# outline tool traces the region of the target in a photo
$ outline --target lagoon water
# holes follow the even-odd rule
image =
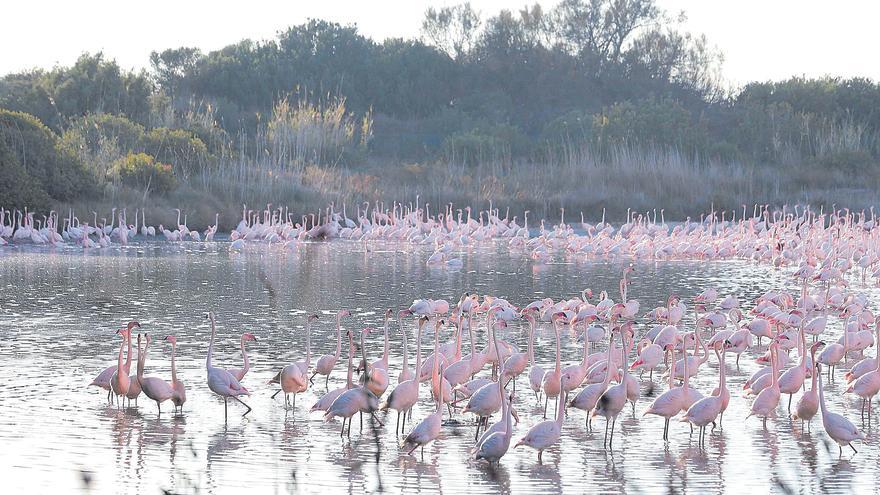
[[[308,408],[326,390],[322,379],[296,400],[296,410],[285,410],[282,397],[270,399],[275,387],[265,384],[283,365],[304,358],[304,314],[315,311],[325,316],[313,326],[313,359],[335,349],[334,312],[344,307],[355,315],[343,321],[344,328],[381,327],[384,308],[403,309],[416,297],[444,298],[454,302],[464,291],[499,295],[520,306],[542,297],[574,297],[587,287],[615,294],[624,259],[585,260],[558,255],[551,264],[539,265],[502,244],[488,244],[460,253],[465,265],[458,271],[426,267],[429,248],[389,242],[304,243],[292,250],[254,244],[241,253],[230,253],[227,243],[186,243],[142,242],[84,254],[81,249],[0,247],[0,463],[3,467],[3,492],[184,493],[358,493],[384,491],[395,493],[549,493],[553,492],[658,493],[782,492],[815,493],[875,492],[880,438],[876,420],[869,425],[859,420],[859,400],[844,394],[843,370],[825,389],[830,408],[854,421],[868,437],[839,458],[837,446],[825,434],[818,415],[808,431],[786,417],[786,396],[765,430],[758,418],[745,419],[750,401],[741,396],[741,385],[757,367],[753,359],[766,348],[744,354],[738,371],[729,358],[728,377],[732,398],[721,427],[708,433],[705,449],[685,423],[672,422],[669,443],[662,442],[663,419],[642,414],[654,397],[666,389],[659,372],[642,378],[642,395],[634,416],[628,405],[618,420],[613,452],[603,449],[604,421],[596,419],[593,432],[585,431],[584,412],[571,410],[564,425],[561,443],[546,452],[540,465],[532,449],[511,450],[496,469],[467,459],[473,442],[472,416],[456,414],[461,424],[444,426],[441,438],[425,449],[424,458],[402,454],[392,424],[379,430],[379,447],[366,423],[361,433],[355,419],[350,440],[340,441],[338,421],[324,423],[319,412],[309,415]],[[756,296],[769,289],[798,290],[789,272],[745,261],[693,262],[637,263],[628,295],[641,301],[640,314],[663,303],[671,292],[687,300],[711,285],[722,295],[737,294],[747,310]],[[178,372],[188,389],[183,415],[174,415],[168,402],[159,418],[155,404],[142,396],[137,407],[121,409],[107,403],[105,391],[87,385],[96,374],[116,361],[120,338],[114,332],[133,317],[154,337],[147,372],[170,381],[170,346],[160,340],[170,333],[178,337]],[[242,419],[243,407],[230,402],[228,421],[224,423],[223,402],[206,387],[204,363],[210,329],[203,316],[209,309],[217,314],[216,366],[241,366],[238,338],[244,330],[256,334],[258,342],[248,344],[252,368],[243,383],[251,389],[252,414]],[[515,402],[521,421],[515,428],[514,442],[542,417],[542,409],[521,378]],[[535,343],[538,363],[551,369],[554,352],[552,327],[540,325]],[[717,363],[713,356],[691,383],[705,393],[717,385]],[[580,360],[582,348],[567,327],[563,335],[563,365]],[[391,385],[395,384],[401,361],[399,326],[392,321]],[[527,326],[516,321],[498,335],[526,348]],[[424,386],[410,428],[434,407]],[[345,382],[344,354],[330,378],[331,390]],[[825,341],[836,340],[842,330],[841,321],[831,317]],[[367,341],[370,360],[380,356],[381,332]],[[851,288],[868,293],[876,303],[879,291],[854,280]],[[406,320],[414,363],[415,324]],[[476,336],[482,349],[486,335],[481,324]],[[452,339],[451,327],[443,330],[442,341]],[[423,343],[430,345],[433,333],[427,330]],[[638,324],[636,337],[646,332],[645,324]],[[684,327],[693,328],[690,314]]]

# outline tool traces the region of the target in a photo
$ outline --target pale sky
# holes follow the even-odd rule
[[[271,39],[277,31],[313,17],[358,25],[362,33],[375,39],[418,36],[421,19],[427,7],[461,3],[447,0],[320,0],[216,0],[212,1],[154,0],[147,2],[108,0],[31,0],[5,2],[0,38],[0,74],[36,67],[47,68],[57,64],[70,65],[82,51],[102,51],[126,68],[147,68],[150,51],[183,46],[197,46],[206,52],[245,38]],[[795,75],[867,76],[880,81],[880,59],[874,51],[880,46],[880,30],[875,25],[880,16],[880,2],[868,0],[840,0],[833,2],[810,0],[657,0],[660,6],[672,13],[684,10],[688,17],[687,30],[703,34],[726,55],[722,74],[733,87],[751,80],[779,80]],[[497,13],[501,8],[519,9],[526,1],[470,0],[485,16]],[[547,10],[558,0],[541,2]]]

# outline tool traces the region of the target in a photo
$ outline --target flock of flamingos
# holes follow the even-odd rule
[[[500,297],[465,293],[456,301],[417,299],[406,309],[385,311],[382,329],[343,330],[343,321],[353,315],[343,308],[337,311],[335,351],[313,360],[310,334],[317,315],[306,317],[303,359],[281,368],[270,383],[277,384],[286,408],[296,409],[296,395],[306,392],[316,378],[345,370],[346,384],[323,395],[309,410],[322,412],[325,421],[342,418],[340,436],[349,435],[353,416],[366,414],[374,426],[382,428],[390,410],[397,411],[395,432],[404,436],[400,447],[411,453],[440,437],[445,418],[464,414],[475,418],[473,458],[497,463],[512,447],[517,403],[534,400],[544,408],[544,420],[532,425],[513,445],[535,448],[538,457],[559,442],[563,424],[575,409],[585,413],[585,428],[591,429],[597,416],[605,421],[605,447],[612,450],[617,417],[630,405],[633,413],[663,418],[665,441],[673,418],[697,429],[702,444],[707,427],[719,425],[732,397],[726,382],[726,366],[738,366],[744,352],[761,366],[743,385],[742,399],[751,401],[750,414],[764,421],[785,414],[808,425],[819,414],[826,434],[843,449],[866,437],[853,422],[826,406],[822,379],[834,380],[836,367],[855,360],[845,374],[846,392],[861,400],[861,422],[870,421],[872,400],[880,390],[880,359],[862,355],[880,339],[880,315],[873,315],[866,296],[849,285],[875,283],[880,277],[880,230],[872,212],[755,207],[736,212],[715,212],[671,226],[655,212],[631,212],[618,228],[606,222],[571,224],[561,223],[529,229],[527,212],[521,222],[493,208],[475,214],[448,205],[432,214],[429,206],[396,203],[389,209],[379,204],[358,206],[354,221],[332,207],[294,222],[287,209],[246,210],[231,236],[230,250],[241,250],[256,242],[286,245],[317,239],[387,240],[432,245],[435,250],[426,263],[454,267],[462,263],[452,255],[473,244],[503,242],[539,263],[563,252],[595,258],[620,257],[636,260],[689,259],[746,259],[791,271],[797,293],[772,288],[751,302],[710,288],[690,297],[669,296],[666,304],[644,312],[627,291],[639,274],[631,264],[623,270],[615,300],[604,290],[596,298],[590,289],[571,299],[541,299],[519,306]],[[162,234],[168,241],[201,240],[201,233],[187,229],[185,215],[174,230],[146,226],[144,211],[128,226],[125,209],[111,214],[119,223],[81,223],[71,212],[60,227],[57,213],[36,220],[34,213],[0,210],[0,243],[75,244],[87,248],[129,243],[132,236]],[[115,365],[105,369],[89,384],[107,390],[107,399],[121,404],[144,395],[161,409],[167,400],[183,412],[187,390],[175,371],[176,337],[164,337],[171,345],[171,381],[143,374],[151,342],[149,334],[137,334],[137,371],[131,375],[132,345],[141,325],[134,320],[118,331],[121,341]],[[207,387],[224,400],[225,413],[230,399],[251,411],[243,398],[251,393],[243,383],[249,370],[245,342],[257,340],[250,332],[241,335],[242,368],[220,368],[212,361],[216,331],[214,314],[206,313],[212,329],[206,357]],[[555,332],[555,362],[539,363],[535,361],[534,336],[537,325],[550,323]],[[689,382],[711,358],[719,362],[717,387],[700,391]],[[402,369],[389,369],[389,326],[395,324],[403,339]],[[563,335],[583,343],[583,359],[564,366],[559,357]],[[669,388],[654,398],[642,398],[642,384],[662,372]],[[510,325],[527,330],[525,351],[495,334]],[[425,393],[437,407],[413,426],[412,409]],[[370,361],[368,337],[379,333],[385,338],[380,358]],[[822,341],[827,327],[842,325],[843,335],[835,342]],[[217,220],[202,236],[211,242],[217,230]],[[413,352],[407,339],[413,328],[416,335]],[[490,426],[489,419],[498,412],[501,417]],[[423,336],[432,336],[423,352]],[[347,366],[340,361],[346,348]]]

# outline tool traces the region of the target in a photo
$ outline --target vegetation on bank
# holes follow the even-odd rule
[[[866,79],[792,79],[776,83],[755,82],[730,94],[718,77],[720,58],[706,39],[681,31],[681,20],[659,9],[653,0],[565,0],[549,12],[536,5],[484,19],[467,4],[427,11],[420,40],[391,39],[380,43],[360,35],[356,28],[317,20],[279,32],[274,40],[242,41],[207,54],[189,46],[152,53],[150,71],[128,72],[101,54],[83,54],[74,66],[5,75],[0,85],[0,206],[41,209],[75,206],[87,211],[111,205],[147,206],[163,219],[173,206],[191,209],[190,224],[207,224],[218,210],[232,224],[241,204],[286,203],[300,210],[344,202],[422,198],[433,203],[480,204],[488,200],[552,217],[562,206],[594,216],[603,205],[613,212],[661,207],[672,217],[696,213],[710,207],[735,208],[744,203],[813,202],[859,207],[876,202],[880,148],[880,85]]]

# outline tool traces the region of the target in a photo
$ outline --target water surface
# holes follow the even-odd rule
[[[499,295],[521,306],[542,297],[574,297],[585,287],[615,293],[624,260],[585,260],[558,255],[552,264],[539,265],[497,243],[462,252],[464,267],[455,271],[426,267],[429,248],[389,242],[370,243],[340,242],[303,244],[290,251],[276,246],[250,246],[242,253],[229,253],[226,243],[144,243],[83,254],[78,248],[0,248],[0,406],[0,465],[5,466],[4,489],[7,493],[81,490],[108,493],[206,492],[210,493],[361,492],[385,490],[395,493],[531,493],[599,491],[609,493],[719,493],[724,491],[875,492],[875,468],[880,460],[877,425],[860,422],[858,400],[843,396],[842,372],[826,389],[831,409],[848,416],[869,435],[857,454],[838,456],[838,448],[825,434],[817,416],[809,432],[786,417],[786,397],[765,431],[759,419],[744,420],[750,403],[740,395],[741,385],[756,368],[752,358],[764,349],[744,354],[738,371],[729,359],[728,377],[732,398],[722,426],[709,434],[703,449],[686,424],[672,423],[669,443],[662,442],[662,418],[641,415],[655,395],[666,389],[657,372],[652,385],[645,374],[635,416],[628,406],[619,418],[613,453],[602,448],[604,422],[596,419],[593,432],[586,432],[583,411],[570,411],[559,446],[545,452],[543,465],[529,449],[512,450],[495,470],[467,458],[474,439],[470,416],[457,415],[464,425],[444,427],[441,439],[426,448],[424,457],[401,455],[392,426],[380,431],[379,450],[368,427],[360,433],[355,419],[351,441],[339,441],[339,422],[324,423],[320,414],[306,411],[325,390],[322,380],[298,398],[296,411],[287,411],[266,382],[282,365],[304,358],[304,315],[309,311],[325,315],[313,328],[313,358],[336,349],[333,315],[342,306],[354,312],[344,327],[380,326],[384,308],[401,309],[418,297],[457,299],[464,291]],[[629,293],[641,301],[641,313],[664,302],[671,292],[688,299],[710,285],[748,302],[768,289],[797,289],[788,272],[744,261],[691,262],[667,261],[637,265]],[[120,338],[113,332],[133,317],[154,337],[147,371],[170,381],[170,346],[159,341],[170,333],[178,336],[178,373],[188,388],[184,414],[175,416],[166,402],[162,416],[144,396],[137,407],[122,410],[106,403],[106,392],[86,385],[105,367],[115,363]],[[231,403],[229,421],[224,422],[222,401],[206,389],[204,363],[210,329],[203,314],[211,309],[219,321],[215,364],[239,368],[238,336],[248,330],[260,340],[249,346],[252,369],[243,382],[254,394],[246,400],[255,410],[243,420],[241,406]],[[521,387],[515,402],[522,421],[515,429],[514,441],[542,416],[538,401]],[[553,367],[553,330],[544,324],[537,336],[538,362],[548,368]],[[714,355],[692,383],[705,393],[718,382]],[[394,385],[401,364],[400,334],[393,322],[390,373]],[[563,338],[563,365],[580,360],[582,348],[567,331]],[[500,335],[525,349],[526,326],[517,321]],[[411,426],[434,408],[425,387]],[[330,380],[330,389],[345,383],[344,361],[340,361]],[[381,353],[381,333],[367,341],[371,360]],[[841,323],[833,318],[824,340],[837,339]],[[878,297],[877,290],[854,282],[852,289]],[[405,325],[414,341],[415,327],[410,319]],[[485,332],[479,331],[479,348],[485,344]]]

